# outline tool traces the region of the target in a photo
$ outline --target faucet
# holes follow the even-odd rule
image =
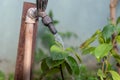
[[[30,8],[27,13],[26,20],[25,22],[28,23],[35,23],[36,19],[38,19],[40,16],[42,19],[42,23],[49,28],[49,29],[54,36],[57,32],[57,31],[54,26],[53,21],[46,13],[45,11],[47,6],[48,0],[36,0],[36,8]]]
[[[42,18],[42,21],[44,25],[48,27],[51,32],[51,33],[55,35],[57,32],[57,31],[54,26],[53,21],[45,12],[47,6],[48,0],[37,0],[37,16]]]

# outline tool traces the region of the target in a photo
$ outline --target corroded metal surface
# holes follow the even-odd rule
[[[21,24],[20,35],[19,40],[18,51],[17,55],[16,64],[15,76],[14,80],[23,80],[23,64],[24,58],[25,46],[24,48],[25,44],[25,20],[26,14],[28,9],[32,7],[36,7],[36,5],[32,3],[26,2],[24,2],[23,10]],[[31,68],[31,72],[32,70],[32,66],[34,53],[33,55],[35,47],[36,36],[37,30],[37,22],[33,25],[35,25],[34,28],[34,33],[32,47],[32,57]]]
[[[47,6],[48,0],[36,0],[37,6],[37,10],[40,10],[37,12],[41,11],[44,12],[45,11]]]

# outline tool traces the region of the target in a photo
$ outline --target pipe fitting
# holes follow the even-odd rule
[[[38,12],[38,16],[43,18],[44,17],[48,15],[44,12]]]
[[[35,23],[37,18],[37,14],[35,13],[37,13],[37,9],[35,8],[29,8],[26,15],[26,18],[25,22],[27,23],[31,23],[31,24]]]

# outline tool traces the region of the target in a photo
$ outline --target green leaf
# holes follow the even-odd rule
[[[114,25],[110,24],[106,26],[105,26],[102,31],[102,34],[103,36],[106,41],[111,38],[112,34],[114,33],[115,29]]]
[[[52,58],[48,58],[47,57],[46,62],[49,68],[52,68],[57,67],[61,64],[64,63],[64,60],[52,60]]]
[[[120,76],[117,72],[113,71],[108,71],[111,73],[113,80],[120,80]]]
[[[97,59],[103,58],[104,56],[108,56],[107,55],[112,48],[112,45],[108,44],[101,44],[97,47],[96,48],[94,54]]]
[[[5,76],[3,72],[1,70],[0,72],[0,80],[5,80]]]
[[[69,64],[65,62],[65,64],[66,68],[70,75],[71,74],[72,76],[72,70]]]
[[[118,17],[116,24],[118,25],[120,22],[120,17]]]
[[[66,48],[65,52],[66,51],[74,54],[75,56],[79,61],[79,62],[83,62],[82,61],[78,53],[71,47],[72,48]]]
[[[103,73],[101,69],[99,69],[97,73],[97,75],[101,78],[99,79],[104,80],[105,76],[106,77],[104,73]]]
[[[45,76],[48,77],[53,75],[61,71],[60,70],[59,68],[53,68],[51,69],[47,72]]]
[[[55,60],[60,60],[65,59],[68,55],[68,53],[59,47],[55,45],[53,45],[50,50],[52,59]]]
[[[87,48],[82,50],[82,54],[86,55],[87,54],[93,54],[93,53],[95,49],[95,47],[89,47]]]
[[[49,68],[46,62],[46,60],[49,58],[47,58],[43,60],[41,64],[41,68],[43,72],[45,72],[49,70]]]
[[[72,70],[72,71],[75,75],[79,75],[79,67],[76,61],[73,57],[69,56],[66,58],[66,63],[68,63],[68,64]]]
[[[83,49],[87,47],[93,42],[95,41],[97,37],[96,36],[102,32],[99,30],[97,30],[94,34],[81,45],[80,48]]]

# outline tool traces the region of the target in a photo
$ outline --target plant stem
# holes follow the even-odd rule
[[[65,80],[63,74],[62,65],[60,63],[60,68],[62,80]]]
[[[116,9],[118,2],[118,0],[110,0],[110,19],[111,19],[113,24],[116,25]],[[117,34],[118,33],[114,33],[112,36],[112,40],[113,48],[117,54],[119,52],[118,49],[117,42],[116,44],[115,38]],[[118,67],[118,70],[117,70],[120,75],[120,67]]]

